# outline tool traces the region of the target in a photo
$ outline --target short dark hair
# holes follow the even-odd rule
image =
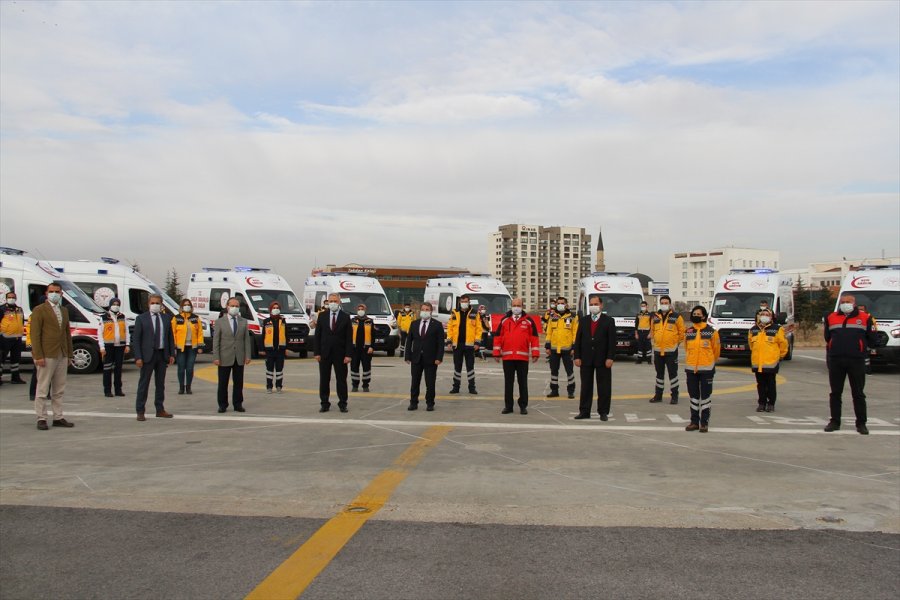
[[[425,301],[427,302],[423,302],[420,306],[420,308],[424,308],[426,305],[429,309],[433,309],[433,305],[429,302]]]
[[[706,308],[704,306],[700,305],[695,305],[691,310],[691,314],[698,310],[700,311],[705,320],[708,316],[708,312]]]
[[[665,300],[663,299],[668,300],[671,302],[671,299],[669,295],[664,295],[660,296],[660,301]]]
[[[557,303],[560,299],[561,300],[567,303],[568,302],[566,298],[562,296],[559,296],[557,299]]]

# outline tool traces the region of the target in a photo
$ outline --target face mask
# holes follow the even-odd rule
[[[515,315],[521,315],[523,310],[522,307],[512,307],[512,314]]]
[[[186,305],[182,307],[182,312],[187,313],[191,313],[192,311],[192,306],[190,305]]]
[[[692,323],[700,323],[704,320],[702,316],[698,315],[691,315],[690,319]]]
[[[589,311],[591,315],[599,315],[601,312],[601,306],[597,305],[593,305],[589,306]]]
[[[48,292],[47,297],[48,301],[54,304],[59,304],[59,303],[61,299],[61,294],[58,292]]]
[[[466,310],[469,308],[470,304],[467,302],[461,302],[460,305],[461,310]]]
[[[760,305],[759,309],[762,310],[767,310],[768,308],[768,306],[764,305]]]
[[[340,307],[338,303],[336,302],[328,302],[328,307],[331,312],[336,312],[338,311]]]
[[[761,315],[759,318],[759,323],[765,325],[770,323],[772,318],[767,315]]]
[[[281,312],[279,308],[273,308],[271,311],[271,315],[273,316],[277,316],[281,314]]]
[[[11,306],[15,306],[16,304],[16,299],[14,298],[7,298],[6,303],[7,301],[7,305]]]
[[[150,304],[149,309],[152,314],[157,314],[161,312],[161,305],[159,304]]]
[[[852,312],[854,308],[854,304],[852,303],[846,303],[846,302],[840,304],[840,309],[843,313],[848,314]]]
[[[114,305],[110,306],[110,311],[114,313],[118,313],[120,310],[120,306],[118,305]]]
[[[661,304],[660,306],[660,310],[663,312],[668,312],[670,308],[670,305],[668,304]]]
[[[403,311],[407,313],[410,312],[410,307],[404,307]]]
[[[646,306],[642,306],[640,309],[640,310],[642,313],[647,311],[648,310]]]
[[[239,315],[240,311],[240,307],[235,306],[231,306],[229,307],[228,308],[228,312],[229,316],[235,317]]]
[[[366,315],[366,311],[364,310],[357,310],[357,313],[358,317],[363,317]]]
[[[564,312],[566,309],[566,304],[557,304],[556,307],[559,312]]]
[[[420,318],[424,320],[430,319],[432,312],[423,310],[419,313]]]

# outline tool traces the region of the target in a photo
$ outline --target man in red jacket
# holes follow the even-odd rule
[[[520,298],[512,299],[512,309],[503,317],[498,326],[493,341],[493,355],[496,362],[503,360],[505,391],[504,398],[505,406],[501,413],[508,414],[513,413],[513,382],[518,378],[520,414],[527,414],[528,395],[527,380],[529,357],[533,363],[539,359],[540,351],[537,326],[529,315],[524,313],[523,302]]]

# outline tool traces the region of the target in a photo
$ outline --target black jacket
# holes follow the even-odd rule
[[[336,327],[332,331],[331,324],[331,316],[330,311],[325,311],[319,314],[314,332],[314,355],[335,360],[345,357],[353,358],[352,348],[353,344],[352,333],[352,327],[350,317],[340,309],[337,313]]]
[[[603,366],[606,360],[614,358],[616,345],[615,323],[613,318],[605,314],[599,316],[597,328],[593,336],[591,334],[592,317],[588,314],[580,318],[574,344],[574,359],[580,359],[585,366]]]
[[[424,338],[420,336],[421,319],[416,319],[410,326],[406,343],[405,358],[409,363],[423,363],[423,365],[434,365],[434,361],[438,360],[442,361],[444,354],[444,329],[440,322],[432,318],[429,322]]]

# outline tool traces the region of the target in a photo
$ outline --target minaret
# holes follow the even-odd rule
[[[602,230],[598,232],[598,238],[596,250],[596,258],[595,271],[601,272],[606,270],[605,266],[604,253],[604,249],[602,237]]]

